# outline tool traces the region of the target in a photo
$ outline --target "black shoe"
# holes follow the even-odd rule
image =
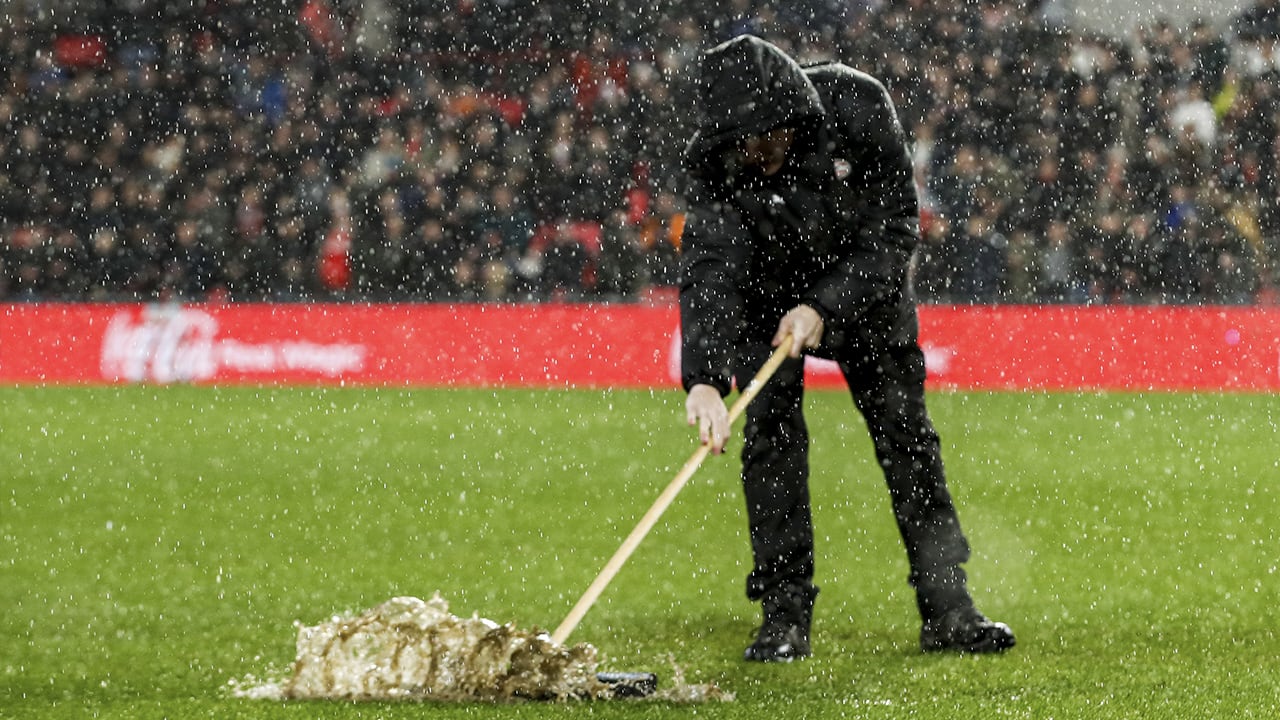
[[[924,623],[920,637],[921,650],[927,652],[998,653],[1013,647],[1016,643],[1014,635],[1007,625],[989,620],[973,606],[964,606],[948,611],[935,620]]]
[[[813,603],[819,589],[813,586],[787,585],[769,591],[762,600],[763,622],[759,629],[757,639],[744,651],[744,660],[756,662],[786,662],[810,656],[810,631]]]

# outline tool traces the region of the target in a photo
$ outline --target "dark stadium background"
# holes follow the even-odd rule
[[[924,206],[924,238],[916,285],[926,303],[1271,304],[1277,296],[1277,8],[1274,0],[1214,5],[1212,18],[1157,4],[1069,2],[839,2],[656,2],[628,10],[628,3],[441,0],[360,3],[341,0],[74,3],[9,1],[0,35],[0,301],[625,301],[670,297],[681,219],[678,159],[694,117],[687,69],[699,50],[740,32],[756,32],[807,59],[840,58],[885,80],[913,139]]]

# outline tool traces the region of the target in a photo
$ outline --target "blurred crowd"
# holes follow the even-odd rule
[[[922,300],[942,302],[1188,303],[1275,303],[1280,271],[1277,157],[1280,152],[1280,0],[1259,0],[1225,27],[1150,22],[1119,38],[1092,36],[1063,25],[1058,2],[935,0],[801,0],[796,2],[659,0],[635,11],[611,0],[565,3],[458,0],[184,0],[86,4],[67,0],[0,0],[8,21],[0,29],[0,301],[91,300],[635,301],[672,295],[682,226],[679,158],[697,115],[690,72],[699,50],[743,32],[759,33],[805,60],[840,58],[887,83],[912,142],[923,206],[916,284]]]

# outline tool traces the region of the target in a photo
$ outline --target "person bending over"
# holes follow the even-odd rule
[[[895,519],[905,545],[922,625],[919,642],[923,651],[1000,652],[1015,646],[1015,637],[1007,625],[989,620],[975,607],[962,566],[971,553],[947,487],[938,437],[925,408],[925,368],[908,268],[919,237],[918,202],[904,133],[884,85],[868,75],[835,61],[804,67],[769,42],[747,34],[712,48],[699,57],[701,120],[685,152],[688,212],[681,259],[682,376],[688,420],[716,453],[723,452],[729,430],[725,398],[734,380],[743,388],[788,333],[795,338],[789,356],[746,411],[742,472],[754,565],[746,580],[748,598],[762,603],[763,623],[744,657],[751,661],[783,661],[810,655],[810,629],[814,599],[814,543],[808,483],[809,438],[802,410],[804,353],[836,361],[868,428],[889,489]]]

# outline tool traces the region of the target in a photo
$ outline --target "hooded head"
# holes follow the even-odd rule
[[[804,132],[818,124],[824,113],[818,93],[798,63],[773,44],[752,35],[743,35],[711,48],[700,58],[699,96],[701,112],[697,131],[690,144],[690,155],[701,156],[739,144],[748,137],[762,135],[777,128],[788,127]]]

